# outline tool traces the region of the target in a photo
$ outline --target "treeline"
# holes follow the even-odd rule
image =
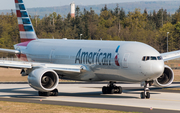
[[[105,5],[101,10],[101,12],[98,16],[93,9],[88,10],[84,9],[84,11],[80,13],[80,9],[77,5],[76,9],[76,13],[75,18],[71,18],[70,14],[67,15],[67,17],[63,17],[55,12],[40,19],[39,16],[35,16],[31,17],[31,19],[38,37],[39,38],[55,38],[59,39],[63,38],[74,39],[80,39],[80,34],[82,34],[81,38],[85,40],[108,40],[131,41],[137,41],[145,43],[150,45],[157,49],[160,52],[166,52],[167,44],[167,34],[168,36],[168,41],[169,51],[177,50],[180,49],[180,7],[175,14],[171,15],[167,13],[166,9],[160,9],[156,13],[155,9],[152,13],[148,13],[145,8],[144,13],[141,13],[140,9],[136,9],[132,12],[129,12],[126,14],[123,8],[119,8],[117,4],[117,7],[113,10],[109,10]],[[0,48],[13,48],[13,44],[19,43],[19,34],[17,21],[16,14],[12,13],[10,14],[0,14]]]

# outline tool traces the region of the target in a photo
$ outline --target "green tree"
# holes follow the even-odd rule
[[[168,37],[168,41],[169,51],[171,51],[176,50],[176,46],[175,41],[174,32],[175,26],[173,25],[169,22],[165,24],[164,24],[162,28],[160,28],[159,33],[160,33],[159,38],[159,47],[161,52],[166,52],[167,50],[167,32],[169,32]]]

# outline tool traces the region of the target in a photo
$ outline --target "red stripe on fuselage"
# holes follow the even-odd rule
[[[115,58],[115,64],[118,66],[120,66],[118,59],[118,55],[116,55]]]
[[[18,46],[27,46],[28,45],[30,41],[25,41],[27,42],[23,42],[16,45]]]
[[[17,17],[21,17],[21,13],[20,10],[16,10],[17,16]]]
[[[21,42],[29,42],[33,40],[36,40],[34,39],[27,39],[21,38]]]
[[[23,24],[19,24],[19,31],[25,31],[24,26]]]
[[[18,0],[15,0],[15,3],[18,3]]]

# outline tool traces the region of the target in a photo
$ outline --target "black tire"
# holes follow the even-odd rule
[[[146,97],[144,92],[141,92],[141,99],[145,99],[145,97]]]
[[[58,90],[56,89],[54,90],[53,91],[53,96],[58,96]]]
[[[118,87],[117,88],[118,92],[116,93],[122,94],[122,87],[120,86]]]
[[[39,96],[50,96],[50,92],[44,92],[38,91]]]
[[[45,95],[43,96],[50,96],[51,94],[51,92],[44,92]]]
[[[115,93],[115,89],[113,88],[109,88],[110,92],[110,94],[114,94]]]
[[[146,92],[146,98],[149,99],[150,97],[150,93],[148,92]]]
[[[57,93],[56,91],[54,96],[58,96],[58,91]]]
[[[107,87],[105,86],[103,86],[102,91],[103,94],[107,94]]]
[[[114,92],[114,93],[118,93],[119,91],[119,89],[116,85],[114,88],[113,86]]]
[[[111,94],[111,88],[110,87],[106,87],[106,94]]]
[[[43,92],[38,91],[38,95],[40,96],[44,96],[43,93]]]

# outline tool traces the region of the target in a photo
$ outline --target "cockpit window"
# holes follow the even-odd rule
[[[145,55],[142,59],[142,61],[145,61],[146,59]]]
[[[158,56],[157,58],[158,60],[162,60],[162,56]]]
[[[142,59],[142,61],[155,60],[162,60],[163,59],[162,56],[156,56],[158,57],[154,56],[144,56]]]
[[[153,56],[151,56],[151,60],[157,60],[157,58]]]
[[[147,55],[146,60],[149,60],[149,56],[148,57]]]

